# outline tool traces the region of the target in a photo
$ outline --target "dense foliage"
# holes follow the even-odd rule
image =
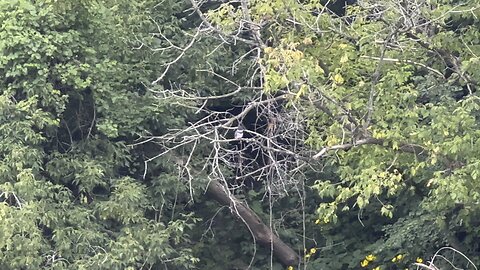
[[[307,1],[285,0],[264,1],[46,0],[0,0],[0,269],[404,269],[428,261],[440,247],[449,246],[467,255],[474,263],[480,263],[480,101],[477,90],[480,79],[480,1],[396,1]],[[236,201],[242,201],[301,258],[296,264],[286,265],[272,243],[263,244],[236,207]],[[222,182],[231,201],[220,206],[221,198],[207,188],[213,182]],[[460,268],[473,267],[466,259],[459,259],[448,252],[442,255]],[[246,129],[243,139],[237,133],[244,124]],[[241,173],[246,180],[239,185]]]
[[[141,83],[157,72],[154,68],[162,58],[152,59],[145,52],[132,50],[134,44],[125,41],[125,37],[136,34],[139,28],[145,35],[156,26],[149,22],[149,16],[162,16],[161,12],[153,15],[144,11],[154,3],[132,4],[128,2],[62,1],[0,1],[1,40],[0,44],[1,102],[0,172],[1,176],[1,250],[0,269],[135,269],[163,264],[188,268],[196,261],[185,232],[196,220],[187,213],[176,213],[164,219],[158,209],[174,195],[160,196],[175,188],[168,176],[139,181],[139,156],[126,147],[136,133],[152,128],[161,128],[178,123],[182,113],[174,113],[168,104],[155,104]],[[169,16],[172,10],[162,9],[171,21],[170,28],[180,23]],[[163,111],[171,112],[169,117]]]

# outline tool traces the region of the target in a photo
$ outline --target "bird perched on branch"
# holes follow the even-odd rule
[[[241,123],[240,122],[235,132],[234,137],[235,139],[239,139],[243,138],[244,134],[245,127],[243,127],[245,126]]]
[[[243,161],[242,154],[243,147],[242,141],[240,141],[236,143],[237,158],[236,165],[236,177],[239,177],[242,173],[242,165]],[[245,127],[240,121],[239,123],[236,130],[234,134],[234,138],[237,140],[241,140],[242,139],[244,135]]]

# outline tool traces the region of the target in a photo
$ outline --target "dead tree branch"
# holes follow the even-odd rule
[[[341,150],[348,150],[352,148],[364,145],[379,145],[383,146],[385,144],[385,140],[372,138],[362,139],[358,140],[354,143],[350,143],[331,146],[322,148],[322,150],[313,156],[313,159],[319,159],[325,156],[328,152],[332,151]],[[426,149],[419,145],[405,143],[399,144],[398,150],[401,152],[420,154],[425,153]]]
[[[259,216],[254,213],[246,204],[240,201],[230,194],[229,190],[218,181],[211,181],[208,187],[207,191],[210,196],[223,205],[229,206],[232,213],[245,223],[245,224],[251,232],[256,242],[269,249],[272,244],[273,248],[273,254],[282,264],[287,266],[296,265],[299,263],[299,257],[295,251],[284,242],[261,220]]]

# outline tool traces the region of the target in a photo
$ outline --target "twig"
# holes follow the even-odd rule
[[[319,152],[312,157],[314,159],[318,159],[324,156],[327,152],[337,150],[347,150],[357,146],[366,145],[370,144],[373,145],[383,145],[385,141],[381,139],[370,138],[366,138],[355,141],[355,143],[349,143],[331,146],[322,148]],[[423,147],[418,145],[403,143],[400,145],[398,150],[402,152],[406,152],[410,153],[421,154],[427,150]]]

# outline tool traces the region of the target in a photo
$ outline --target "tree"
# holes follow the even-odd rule
[[[329,268],[354,267],[369,252],[384,253],[387,262],[396,253],[410,251],[410,259],[421,253],[432,253],[443,244],[455,245],[459,249],[475,253],[478,236],[475,232],[477,190],[478,122],[478,69],[473,63],[478,62],[478,2],[445,1],[438,3],[407,1],[336,1],[332,3],[285,1],[249,1],[214,3],[190,1],[199,19],[196,38],[217,39],[218,45],[207,50],[207,56],[220,50],[237,53],[228,73],[215,62],[205,61],[207,68],[198,69],[227,85],[219,95],[211,88],[204,92],[187,84],[161,94],[185,100],[196,100],[201,117],[182,130],[155,137],[167,151],[189,145],[189,156],[196,156],[198,145],[208,142],[212,147],[199,149],[209,162],[203,167],[211,181],[219,180],[232,195],[244,192],[237,179],[252,177],[262,184],[269,203],[269,227],[284,214],[285,208],[274,209],[279,193],[286,194],[296,189],[303,197],[306,184],[317,191],[322,201],[316,211],[317,219],[303,221],[324,224],[349,220],[352,216],[351,209],[358,214],[359,225],[368,217],[379,225],[366,232],[371,244],[365,248],[364,243],[352,244],[349,248],[357,249],[353,258],[338,260]],[[232,148],[233,130],[242,123],[248,125],[243,149]],[[195,168],[188,158],[185,166],[190,182],[198,178],[187,168]],[[218,105],[217,99],[230,100],[231,108]],[[305,241],[293,244],[301,250],[308,248]],[[239,63],[247,63],[251,67],[245,71],[238,68]],[[322,266],[325,262],[309,260],[310,265]]]
[[[19,1],[0,1],[0,73],[2,77],[0,103],[0,190],[1,242],[0,268],[5,269],[129,269],[164,267],[184,269],[192,267],[197,260],[190,249],[187,231],[197,219],[186,213],[180,213],[161,207],[173,200],[174,194],[167,192],[180,186],[171,184],[169,173],[139,181],[138,176],[143,164],[138,162],[138,155],[126,147],[136,133],[152,127],[173,126],[182,119],[182,113],[162,114],[166,110],[176,111],[168,104],[153,103],[150,95],[140,83],[159,71],[153,68],[161,58],[150,60],[148,55],[138,50],[132,50],[134,43],[124,42],[128,35],[147,36],[151,30],[156,28],[149,17],[160,18],[162,13],[151,13],[145,8],[153,5],[147,1],[132,4],[127,1]],[[165,25],[174,29],[181,23],[170,16]],[[181,6],[172,1],[171,10],[162,9],[168,14]]]
[[[463,269],[478,261],[478,212],[479,102],[478,97],[479,1],[292,1],[150,1],[59,1],[0,0],[0,180],[0,265],[2,269],[220,269],[319,269],[380,268],[404,269],[418,257],[417,267],[428,267],[427,256],[433,255],[432,263],[442,268],[439,258],[456,258],[459,250],[473,261],[450,261]]]

